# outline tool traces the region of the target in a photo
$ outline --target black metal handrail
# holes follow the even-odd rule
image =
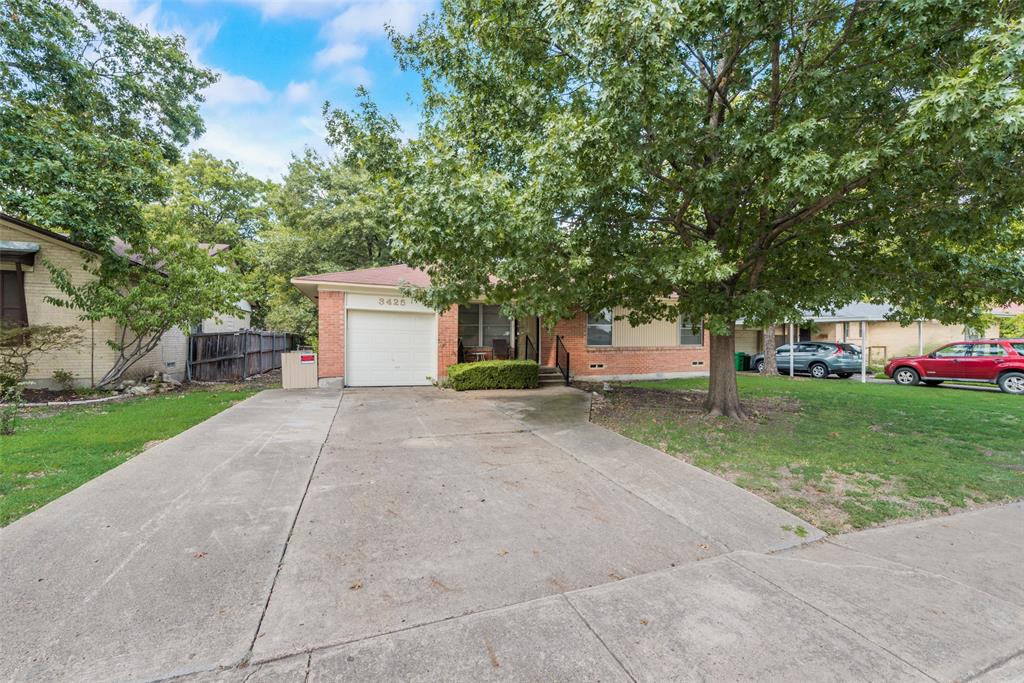
[[[556,336],[556,345],[555,364],[563,376],[567,387],[570,383],[570,355],[562,340],[562,336]]]
[[[536,360],[539,364],[539,358],[536,347],[529,337],[525,337],[524,350],[524,359],[529,360]]]

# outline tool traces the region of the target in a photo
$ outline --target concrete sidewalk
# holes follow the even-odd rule
[[[772,555],[741,551],[693,564],[438,622],[253,665],[244,670],[210,672],[187,680],[204,682],[279,681],[537,681],[695,681],[708,680],[795,681],[1024,681],[1024,610],[1020,598],[1022,588],[1024,505],[1017,504],[842,536]]]

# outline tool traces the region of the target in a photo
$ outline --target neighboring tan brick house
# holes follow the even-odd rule
[[[90,250],[65,236],[10,216],[0,213],[0,298],[3,302],[2,318],[30,325],[49,324],[79,327],[84,338],[82,344],[34,359],[27,378],[33,387],[54,387],[53,372],[61,368],[72,373],[78,386],[88,386],[99,380],[114,363],[117,354],[106,341],[118,338],[120,329],[112,319],[106,319],[90,323],[79,319],[80,314],[77,310],[51,305],[45,297],[60,297],[60,293],[53,284],[45,262],[67,269],[76,282],[81,283],[92,277],[83,267]],[[132,366],[125,374],[126,378],[144,377],[158,371],[181,380],[185,375],[188,349],[188,335],[176,327],[164,334],[158,346]],[[247,312],[240,311],[238,318],[227,317],[228,325],[248,322]],[[223,320],[204,321],[204,327],[225,324]]]
[[[305,295],[317,302],[319,314],[319,373],[321,380],[332,380],[355,386],[416,385],[446,378],[448,367],[463,358],[467,360],[501,357],[532,358],[547,366],[556,365],[556,349],[561,348],[560,365],[567,350],[571,374],[577,378],[602,379],[683,377],[706,374],[708,337],[704,330],[680,321],[656,321],[635,327],[619,317],[627,312],[622,308],[558,321],[550,332],[539,318],[509,319],[497,307],[480,301],[458,305],[440,314],[401,294],[400,286],[425,287],[431,283],[426,272],[403,265],[378,268],[296,277],[291,280]]]
[[[796,341],[810,342],[819,341],[845,342],[868,348],[869,363],[881,364],[893,357],[927,352],[943,345],[967,339],[994,338],[999,337],[999,324],[995,323],[983,330],[974,330],[962,324],[945,324],[935,320],[923,320],[906,325],[887,319],[894,311],[888,304],[853,303],[835,310],[822,313],[806,312],[806,323],[794,328],[793,333]],[[736,350],[754,355],[763,351],[763,334],[761,330],[737,325]],[[779,347],[787,342],[789,331],[782,325],[776,328],[776,343]],[[1005,317],[1008,313],[993,311],[994,316]]]

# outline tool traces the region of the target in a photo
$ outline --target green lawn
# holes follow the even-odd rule
[[[754,421],[739,424],[723,418],[708,418],[698,411],[705,379],[692,379],[634,383],[618,386],[595,406],[594,420],[625,435],[665,451],[737,483],[831,533],[879,524],[893,519],[931,515],[973,505],[1024,498],[1024,398],[996,393],[841,381],[740,376],[740,396],[759,412]]]
[[[254,388],[236,390],[196,391],[65,409],[54,415],[28,418],[20,421],[17,434],[0,437],[0,526],[4,526],[53,500],[141,452],[148,442],[167,439],[220,412],[235,403],[257,392]]]

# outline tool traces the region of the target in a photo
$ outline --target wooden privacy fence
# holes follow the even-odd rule
[[[298,342],[298,335],[252,330],[233,332],[199,333],[189,336],[188,378],[197,381],[217,381],[245,379],[281,367],[281,352],[294,349]]]

